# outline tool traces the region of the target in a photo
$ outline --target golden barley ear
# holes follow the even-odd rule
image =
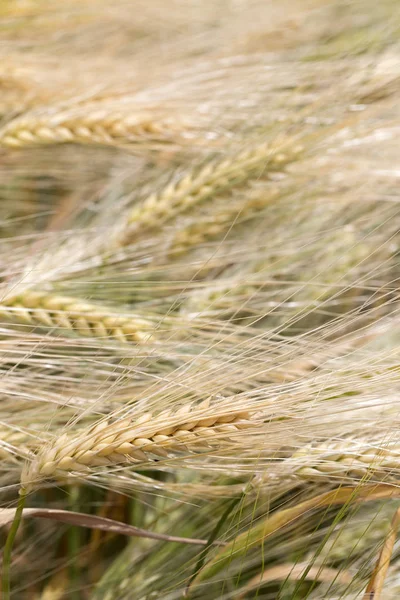
[[[179,214],[187,211],[201,203],[214,198],[239,185],[270,171],[282,169],[284,165],[293,160],[301,153],[302,147],[292,142],[274,145],[265,142],[222,159],[209,161],[206,165],[198,167],[188,171],[159,192],[153,193],[144,200],[138,203],[128,216],[126,230],[119,241],[120,246],[127,245],[146,229],[156,230]]]
[[[343,480],[344,482],[367,479],[383,481],[395,481],[399,479],[400,457],[400,445],[396,442],[383,443],[379,439],[375,442],[368,440],[344,440],[337,442],[316,443],[310,446],[305,446],[293,455],[293,469],[298,477],[311,481],[323,480],[335,482]],[[296,463],[303,463],[303,466],[297,466]]]
[[[43,327],[53,330],[57,330],[82,336],[102,339],[113,338],[123,343],[132,342],[143,342],[150,339],[154,326],[146,319],[134,316],[121,316],[117,313],[100,305],[93,304],[71,297],[59,296],[54,294],[35,291],[27,291],[0,304],[0,315],[10,321],[36,327]]]
[[[93,468],[126,464],[143,466],[158,457],[167,458],[177,452],[203,452],[210,448],[218,447],[231,436],[237,434],[243,429],[253,426],[246,412],[231,411],[221,415],[221,407],[217,408],[216,416],[207,416],[208,401],[196,406],[186,405],[174,412],[164,412],[157,415],[146,413],[137,418],[122,418],[103,420],[96,425],[80,432],[77,436],[60,435],[51,446],[45,445],[43,450],[39,450],[33,461],[26,464],[21,477],[22,488],[30,490],[46,478],[53,478],[71,472],[76,472],[82,477],[88,476]]]
[[[104,106],[100,104],[68,111],[46,110],[26,114],[11,121],[0,130],[0,147],[11,148],[30,148],[67,143],[74,144],[109,146],[144,146],[154,144],[163,144],[183,142],[182,133],[183,125],[171,118],[159,117],[155,114],[141,112],[124,114],[118,111],[118,107]]]

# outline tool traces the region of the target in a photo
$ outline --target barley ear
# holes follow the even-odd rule
[[[27,291],[0,304],[0,316],[12,321],[35,327],[47,327],[55,330],[59,329],[78,336],[97,338],[112,338],[123,343],[135,342],[136,343],[148,341],[152,334],[153,327],[151,323],[145,319],[132,315],[122,316],[110,308],[80,300],[76,298],[60,296],[49,293],[37,291]]]
[[[264,172],[279,171],[287,164],[295,160],[302,151],[302,146],[298,145],[294,146],[287,143],[283,146],[276,147],[264,142],[250,148],[219,160],[212,161],[204,166],[191,169],[177,180],[170,183],[160,191],[152,194],[135,206],[128,217],[126,225],[127,228],[119,242],[120,246],[128,245],[144,230],[153,230],[161,228],[166,222],[204,202],[231,190],[236,186],[245,184],[250,180],[258,177]]]

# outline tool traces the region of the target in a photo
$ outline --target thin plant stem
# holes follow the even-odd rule
[[[79,592],[75,586],[79,581],[79,566],[77,558],[81,547],[81,533],[78,527],[70,527],[68,534],[68,551],[70,559],[71,596],[71,600],[78,600],[79,596]],[[78,486],[72,486],[70,493],[70,499],[69,504],[72,511],[79,509],[79,497],[80,495]]]
[[[17,506],[14,518],[10,529],[7,538],[3,553],[2,586],[3,600],[10,600],[10,572],[11,560],[13,544],[21,522],[23,510],[25,503],[26,496],[25,493],[21,493]]]

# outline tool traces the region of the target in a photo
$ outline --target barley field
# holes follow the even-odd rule
[[[3,600],[394,600],[400,596],[400,353],[400,4],[393,0],[193,0],[1,0],[0,9],[0,505],[1,584]]]

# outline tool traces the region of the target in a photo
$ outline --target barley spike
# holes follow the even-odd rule
[[[353,440],[345,440],[339,442],[323,443],[305,447],[292,456],[295,461],[302,464],[294,469],[296,476],[309,480],[329,480],[337,482],[338,480],[371,478],[385,480],[399,479],[400,457],[400,443],[390,443],[386,445],[363,442],[357,442]]]
[[[272,146],[268,143],[262,143],[232,156],[208,163],[200,168],[193,169],[179,178],[176,182],[172,182],[160,191],[152,194],[134,208],[128,218],[128,229],[121,238],[121,245],[129,244],[135,236],[144,229],[154,229],[160,227],[166,222],[206,200],[227,191],[237,184],[241,184],[259,175],[265,170],[278,170],[296,157],[301,150],[301,147],[288,148],[285,152]]]
[[[28,291],[0,303],[0,318],[36,327],[47,327],[53,329],[59,329],[82,336],[96,338],[113,338],[121,342],[143,342],[149,339],[152,326],[149,321],[135,316],[121,316],[102,306],[82,301],[76,298],[62,296],[36,291]]]
[[[0,130],[0,146],[11,148],[20,148],[69,143],[91,145],[102,145],[113,146],[123,144],[176,141],[176,135],[179,128],[177,124],[165,119],[158,119],[148,113],[140,113],[132,115],[123,115],[109,109],[89,109],[84,112],[80,111],[76,113],[50,112],[42,115],[36,114],[26,114],[11,121]]]
[[[61,477],[75,471],[81,476],[88,475],[94,467],[100,467],[125,464],[142,464],[158,458],[166,458],[178,452],[200,453],[219,446],[223,440],[228,441],[231,436],[252,425],[247,412],[235,411],[207,417],[202,406],[198,405],[192,411],[190,405],[174,412],[166,411],[155,416],[148,412],[138,418],[110,419],[104,420],[72,437],[65,434],[57,438],[53,445],[47,446],[40,451],[31,463],[26,463],[23,470],[21,481],[22,488],[28,491],[45,478]]]

